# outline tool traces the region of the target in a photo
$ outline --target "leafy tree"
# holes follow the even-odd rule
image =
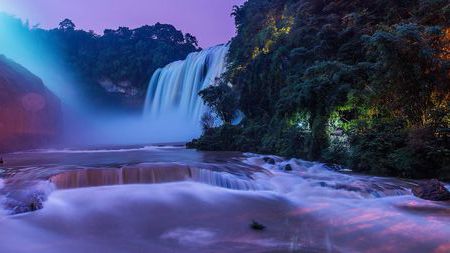
[[[219,79],[216,80],[216,85],[213,85],[201,91],[199,94],[207,105],[216,113],[225,124],[231,124],[235,117],[238,109],[238,96],[236,92],[226,83]]]
[[[67,31],[67,30],[72,31],[74,31],[76,27],[76,25],[69,19],[65,19],[59,23],[59,29]]]
[[[234,6],[233,13],[238,33],[231,43],[227,69],[223,82],[232,84],[232,91],[218,92],[207,91],[209,101],[220,101],[233,92],[237,93],[239,109],[245,114],[245,120],[233,129],[229,125],[225,134],[224,127],[214,128],[197,141],[203,150],[217,146],[212,143],[220,142],[229,149],[285,155],[349,165],[355,170],[385,175],[408,177],[450,177],[450,145],[448,140],[450,125],[450,39],[449,2],[444,0],[415,0],[401,1],[379,0],[372,1],[354,0],[250,0],[241,6]],[[231,138],[232,142],[223,142],[222,138]]]

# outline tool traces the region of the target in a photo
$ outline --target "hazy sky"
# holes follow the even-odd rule
[[[146,24],[153,24],[157,22],[172,24],[185,33],[191,33],[197,37],[201,46],[206,47],[226,42],[235,35],[234,21],[230,15],[233,5],[240,5],[246,0],[0,0],[0,11],[7,12],[23,19],[28,19],[31,24],[38,24],[45,28],[57,26],[59,22],[65,18],[71,18],[78,27],[87,30],[94,30],[99,34],[106,28],[116,28],[120,26],[126,26],[133,28]]]

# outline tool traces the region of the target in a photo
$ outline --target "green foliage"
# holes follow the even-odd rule
[[[221,79],[216,79],[216,85],[213,85],[199,92],[199,94],[205,103],[214,111],[215,111],[222,121],[226,124],[231,124],[235,117],[236,113],[238,109],[238,95],[227,83],[222,81]]]
[[[241,134],[241,129],[237,127],[227,124],[219,127],[207,132],[201,139],[195,139],[191,142],[187,144],[187,148],[195,148],[207,150],[226,151],[231,151],[240,150],[239,146],[235,145],[233,138]]]
[[[406,122],[389,120],[388,122],[377,122],[374,126],[367,128],[361,128],[359,133],[353,136],[351,141],[352,163],[353,168],[360,171],[366,171],[376,174],[403,177],[429,178],[434,177],[440,178],[448,180],[450,175],[448,168],[450,153],[448,146],[448,141],[443,138],[436,138],[433,128],[411,129],[405,128]]]
[[[239,93],[239,108],[245,115],[245,119],[236,129],[235,136],[225,135],[234,142],[228,144],[228,148],[233,147],[237,150],[279,154],[348,165],[357,170],[376,174],[406,177],[433,177],[448,178],[450,171],[448,158],[450,119],[450,25],[449,16],[450,4],[444,0],[412,0],[402,1],[380,0],[371,1],[355,0],[338,1],[334,0],[249,0],[243,6],[233,8],[238,34],[232,41],[228,58],[229,63],[224,82],[233,84],[233,89]],[[223,136],[212,130],[201,138],[213,143]]]
[[[403,24],[392,27],[392,31],[379,31],[366,38],[369,52],[369,59],[373,61],[373,72],[369,80],[371,88],[378,94],[374,94],[372,102],[383,115],[404,119],[411,126],[426,126],[432,124],[439,124],[441,121],[433,111],[442,109],[437,105],[445,102],[450,90],[447,62],[437,57],[440,48],[434,48],[433,43],[440,37],[426,31],[425,27],[414,24]]]

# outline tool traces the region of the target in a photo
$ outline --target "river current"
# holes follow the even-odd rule
[[[411,195],[411,188],[417,182],[405,180],[358,175],[344,170],[340,171],[319,163],[246,153],[226,152],[202,152],[186,149],[182,146],[136,146],[103,148],[38,150],[4,155],[5,164],[1,166],[1,181],[0,252],[152,252],[156,253],[189,252],[271,253],[280,252],[396,252],[430,252],[441,253],[450,252],[450,203],[421,200]],[[254,220],[267,228],[262,231],[253,230],[250,225]]]

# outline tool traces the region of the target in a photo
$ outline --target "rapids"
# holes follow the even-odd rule
[[[397,179],[366,176],[333,170],[322,164],[270,156],[276,161],[274,165],[264,162],[265,156],[232,152],[199,152],[179,146],[148,146],[92,149],[40,150],[9,154],[4,157],[6,163],[1,171],[2,182],[0,192],[4,209],[0,217],[0,252],[180,252],[251,252],[436,252],[450,252],[450,203],[425,201],[414,197],[409,190],[416,182]],[[14,214],[14,205],[26,204],[32,195],[43,201],[43,208],[37,211]],[[263,231],[254,231],[248,226],[254,219],[268,227]],[[282,169],[288,164],[292,165],[292,172]]]

